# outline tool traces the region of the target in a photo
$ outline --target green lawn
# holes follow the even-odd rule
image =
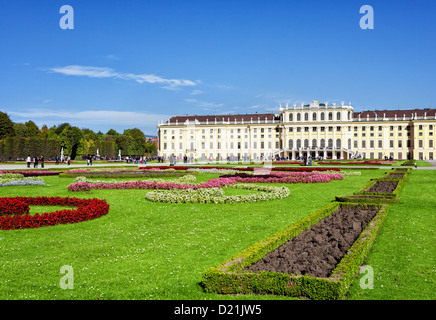
[[[89,193],[75,193],[66,191],[73,178],[44,177],[47,186],[11,187],[0,188],[1,196],[69,196],[106,199],[111,206],[109,214],[98,219],[75,224],[24,230],[0,231],[0,299],[189,299],[291,299],[287,297],[271,296],[224,296],[204,293],[200,285],[201,274],[204,270],[216,265],[331,202],[337,194],[350,194],[359,189],[371,179],[379,177],[391,168],[384,170],[362,170],[362,176],[346,176],[343,181],[334,181],[323,184],[302,184],[286,185],[292,193],[288,198],[255,203],[233,204],[175,204],[155,203],[145,200],[145,190],[94,190]],[[434,239],[434,221],[436,171],[421,172],[416,170],[411,175],[400,195],[402,202],[392,205],[386,224],[366,262],[375,269],[375,289],[360,290],[358,277],[350,290],[349,299],[434,299],[436,278]],[[60,270],[63,265],[72,266],[74,273],[74,289],[60,289],[61,276]],[[196,179],[200,182],[219,176],[199,174]],[[248,191],[228,188],[226,194],[241,194]],[[424,189],[433,193],[428,197],[423,193]]]

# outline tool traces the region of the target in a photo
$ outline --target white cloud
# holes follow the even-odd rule
[[[127,80],[133,80],[139,83],[143,83],[160,84],[165,85],[161,88],[170,89],[174,89],[179,87],[188,86],[195,86],[198,84],[195,82],[190,80],[180,79],[168,79],[152,74],[143,74],[123,73],[117,72],[111,68],[105,67],[99,67],[75,65],[67,65],[69,66],[51,68],[50,70],[53,72],[59,73],[70,76],[84,76],[94,78],[111,78]]]
[[[216,108],[221,107],[225,104],[221,103],[219,104],[212,102],[202,101],[195,99],[184,99],[185,102],[197,104],[199,106],[206,108]]]
[[[135,126],[140,127],[156,127],[159,121],[165,121],[171,117],[171,115],[163,114],[157,114],[138,112],[125,111],[95,110],[81,111],[75,112],[44,109],[30,109],[22,112],[8,111],[12,118],[21,118],[24,120],[32,119],[36,124],[57,125],[66,122],[79,127],[88,127],[93,130],[93,126],[123,126],[131,128]]]

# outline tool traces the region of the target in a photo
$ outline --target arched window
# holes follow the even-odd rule
[[[289,149],[293,149],[293,140],[291,139],[289,139],[289,146],[288,147]]]
[[[337,120],[341,120],[341,113],[339,112],[337,112],[337,117],[336,115]]]
[[[341,148],[341,141],[342,140],[338,139],[336,141],[336,148],[339,148],[337,149]]]
[[[320,120],[323,121],[325,120],[325,115],[323,111],[320,116]]]
[[[293,119],[293,115],[291,112],[289,115],[289,121],[291,121],[292,123]]]
[[[317,141],[318,140],[314,139],[312,141],[312,148],[316,148],[317,146]]]
[[[307,121],[309,120],[309,116],[308,113],[305,113],[304,116],[304,120]]]
[[[301,121],[301,115],[299,112],[297,115],[297,121]]]
[[[312,121],[316,121],[317,117],[316,113],[313,113],[312,116]]]
[[[299,139],[297,139],[296,145],[298,149],[301,148],[301,140]]]
[[[304,141],[304,148],[309,148],[309,141],[310,140],[306,139]]]
[[[323,148],[325,148],[325,139],[321,139],[320,143],[320,147]]]
[[[332,112],[329,112],[328,116],[328,120],[333,120],[333,116]]]
[[[333,148],[333,141],[334,140],[330,139],[328,141],[328,148]]]

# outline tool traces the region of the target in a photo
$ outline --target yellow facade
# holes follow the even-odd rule
[[[293,160],[308,156],[320,159],[352,159],[356,158],[371,159],[414,159],[433,160],[435,156],[435,141],[436,109],[395,110],[354,112],[351,105],[330,105],[313,100],[312,104],[281,108],[278,114],[252,114],[217,116],[176,116],[158,125],[159,143],[159,155],[164,157],[175,156],[181,161],[185,156],[190,160],[239,160],[243,162],[260,161],[276,158]]]

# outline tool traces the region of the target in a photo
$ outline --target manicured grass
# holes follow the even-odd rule
[[[400,194],[401,201],[390,205],[389,214],[385,224],[365,264],[371,266],[374,272],[374,289],[361,289],[359,276],[355,281],[349,292],[349,299],[393,300],[400,299],[427,299],[432,300],[436,299],[436,246],[436,219],[435,215],[436,201],[436,171],[414,170],[409,177],[409,182],[405,183]]]
[[[106,199],[111,206],[109,214],[98,219],[69,225],[62,225],[24,230],[0,231],[0,299],[199,299],[289,299],[288,297],[272,296],[224,296],[204,293],[200,285],[201,272],[216,265],[333,201],[336,194],[352,194],[371,179],[381,177],[387,170],[362,170],[362,176],[345,176],[344,180],[320,184],[302,184],[286,185],[292,193],[288,198],[254,203],[222,204],[177,204],[155,203],[145,200],[145,190],[94,190],[88,193],[67,192],[67,187],[74,178],[44,177],[47,186],[3,187],[1,196],[68,196]],[[417,246],[415,242],[410,242],[410,246],[404,246],[402,242],[392,245],[393,233],[386,233],[386,228],[396,226],[397,220],[404,216],[403,224],[408,226],[403,237],[415,237],[407,232],[432,228],[426,222],[433,223],[426,210],[435,204],[434,196],[427,202],[421,201],[419,208],[421,213],[411,220],[411,212],[416,212],[413,199],[423,190],[420,184],[421,178],[428,179],[428,189],[435,185],[436,172],[422,174],[414,171],[399,197],[404,196],[404,201],[392,207],[385,230],[376,244],[376,251],[371,252],[367,263],[374,266],[375,273],[385,281],[399,272],[406,275],[410,267],[410,263],[397,265],[388,262],[390,257],[415,258]],[[426,277],[428,283],[435,283],[434,250],[434,236],[428,234],[424,239],[418,238],[426,253],[433,256],[421,261],[417,277]],[[400,293],[393,288],[387,292],[376,288],[362,293],[357,278],[350,293],[350,299],[391,299]],[[60,268],[65,265],[73,266],[74,274],[74,289],[60,289],[61,276]],[[434,291],[424,293],[424,282],[417,287],[405,281],[402,288],[410,299],[415,292],[421,296],[434,297]],[[196,177],[199,183],[219,176],[200,174]],[[245,194],[246,190],[228,188],[226,194]],[[396,257],[393,253],[399,246],[405,248]]]

